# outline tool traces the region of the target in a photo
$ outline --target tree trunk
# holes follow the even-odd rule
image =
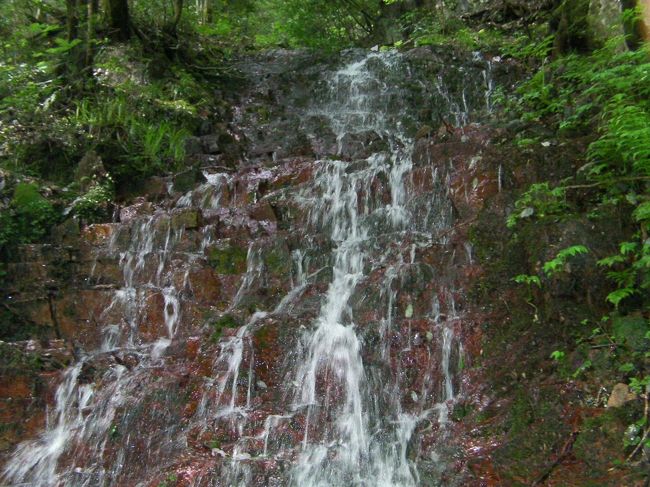
[[[200,13],[201,23],[208,24],[212,22],[213,18],[213,9],[212,0],[200,0]]]
[[[78,37],[78,30],[79,20],[77,6],[77,0],[66,0],[66,23],[67,37],[68,41],[72,41]]]
[[[107,14],[109,26],[111,31],[111,35],[115,40],[125,41],[129,39],[131,35],[130,20],[128,0],[105,0],[105,9]]]
[[[588,19],[590,3],[589,0],[554,0],[554,9],[552,17],[550,21],[550,31],[555,34],[555,39],[554,50],[556,55],[560,55],[572,52],[586,52],[594,49],[594,41]]]
[[[626,17],[624,19],[624,30],[626,37],[626,44],[630,50],[635,50],[639,49],[648,37],[647,27],[641,17]],[[642,7],[642,1],[634,0],[621,0],[621,6],[624,13],[632,14],[632,12],[637,6]]]
[[[170,30],[175,33],[178,25],[182,17],[183,9],[183,0],[173,0],[174,16],[172,21]]]
[[[89,66],[92,64],[94,56],[94,48],[93,43],[95,36],[95,19],[99,9],[98,0],[88,0],[87,9],[87,24],[86,65]]]

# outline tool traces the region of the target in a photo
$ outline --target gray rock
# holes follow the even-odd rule
[[[202,138],[196,137],[191,136],[186,138],[185,143],[185,152],[187,156],[191,156],[196,155],[201,153],[203,149]]]
[[[200,143],[202,147],[202,151],[207,154],[216,154],[220,152],[219,135],[207,135],[200,138]]]

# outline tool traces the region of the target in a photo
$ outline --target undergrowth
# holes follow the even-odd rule
[[[506,100],[507,109],[526,122],[551,126],[559,140],[570,141],[572,137],[591,137],[591,142],[584,157],[585,162],[570,179],[535,183],[518,200],[507,224],[517,235],[524,227],[551,220],[558,222],[582,214],[595,223],[614,214],[624,215],[624,227],[631,229],[624,241],[618,243],[616,252],[610,255],[596,255],[595,265],[605,270],[612,287],[606,299],[612,310],[597,323],[585,318],[585,327],[592,330],[576,337],[575,355],[588,343],[588,349],[612,348],[614,376],[627,383],[632,391],[647,399],[650,374],[647,367],[650,356],[650,237],[650,120],[650,52],[647,45],[636,51],[621,49],[623,38],[613,38],[601,48],[585,54],[573,53],[546,61],[531,79],[521,84],[516,94]],[[516,282],[527,285],[530,299],[532,284],[543,288],[545,277],[551,274],[567,272],[572,258],[590,251],[589,246],[572,245],[542,266],[537,274],[515,276]],[[643,445],[650,447],[648,417],[644,414],[630,426],[625,444],[629,461],[634,461]],[[587,353],[578,370],[565,371],[566,378],[574,379],[588,372],[592,364]],[[558,349],[550,358],[564,364],[566,352]],[[541,53],[550,54],[550,45],[538,44]]]

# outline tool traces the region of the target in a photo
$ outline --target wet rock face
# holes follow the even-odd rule
[[[25,438],[32,437],[44,428],[46,419],[46,405],[51,399],[56,383],[56,376],[60,370],[71,364],[74,360],[72,348],[61,340],[52,340],[44,345],[35,341],[10,343],[0,342],[0,419],[2,426],[0,433],[0,460],[2,464],[11,454],[15,445]]]
[[[62,337],[74,350],[74,361],[52,381],[49,424],[64,432],[64,445],[48,450],[48,435],[24,444],[8,464],[6,476],[16,482],[39,482],[55,471],[73,485],[122,485],[140,482],[188,486],[374,484],[388,474],[389,485],[412,486],[425,477],[430,484],[463,485],[463,475],[453,468],[453,408],[464,389],[463,372],[470,358],[463,347],[470,335],[465,291],[479,271],[462,226],[483,208],[483,199],[501,191],[501,176],[489,157],[492,132],[468,123],[490,112],[491,64],[470,54],[454,59],[452,54],[423,49],[405,54],[349,51],[338,57],[318,59],[305,52],[276,51],[240,62],[248,81],[229,127],[188,142],[188,153],[204,166],[156,183],[159,191],[122,209],[119,222],[83,228],[77,247],[24,247],[12,264],[17,268],[9,292],[15,308],[47,338]],[[442,113],[450,133],[428,130],[413,139],[423,123],[439,127]],[[222,165],[224,154],[244,154],[235,164]],[[40,276],[37,282],[19,278],[24,273]],[[8,439],[9,450],[19,438]]]
[[[374,116],[360,112],[345,123],[359,124],[356,128],[344,134],[337,134],[337,127],[333,127],[327,113],[345,101],[332,90],[338,81],[328,77],[338,63],[355,63],[365,59],[366,51],[353,49],[336,56],[318,59],[305,52],[279,50],[241,61],[239,68],[253,80],[245,95],[244,101],[235,111],[234,123],[238,126],[246,147],[245,156],[249,161],[272,165],[278,160],[291,157],[323,157],[336,155],[348,160],[361,159],[386,149],[387,140],[382,133],[371,130]],[[499,58],[484,59],[479,55],[432,47],[424,47],[405,52],[399,71],[388,68],[379,60],[370,59],[368,63],[378,78],[377,85],[372,88],[378,90],[385,86],[399,87],[376,98],[378,105],[370,105],[372,110],[395,118],[390,122],[411,138],[424,125],[439,126],[443,120],[459,128],[472,121],[478,121],[489,115],[492,109],[491,96],[496,85],[511,85],[516,74],[516,66]]]

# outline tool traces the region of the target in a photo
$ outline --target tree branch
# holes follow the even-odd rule
[[[575,185],[563,186],[563,189],[567,190],[572,189],[589,189],[609,184],[621,182],[646,181],[650,181],[650,176],[639,176],[635,177],[628,177],[620,178],[613,180],[606,181],[602,181],[590,184]]]

